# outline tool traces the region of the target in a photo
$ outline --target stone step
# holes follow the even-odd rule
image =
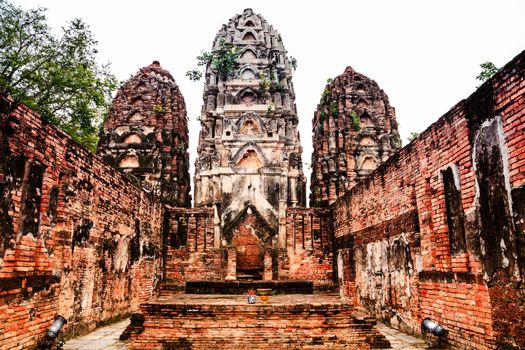
[[[133,349],[296,349],[366,349],[386,347],[390,343],[374,328],[375,318],[357,312],[350,306],[339,301],[338,297],[323,295],[283,295],[271,296],[268,304],[248,304],[244,296],[218,295],[187,295],[161,298],[142,304],[140,308],[142,316],[136,317],[131,336]]]
[[[235,295],[246,294],[249,289],[271,289],[274,294],[312,294],[314,290],[313,282],[309,281],[298,280],[282,281],[278,280],[264,281],[243,280],[241,281],[187,281],[185,285],[185,292],[193,294],[231,294]]]

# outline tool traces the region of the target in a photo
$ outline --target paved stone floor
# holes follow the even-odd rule
[[[73,350],[100,350],[104,349],[113,350],[125,350],[129,349],[126,343],[119,340],[119,336],[131,321],[128,319],[123,321],[99,328],[92,332],[84,336],[78,337],[67,341],[62,349]]]
[[[415,349],[428,349],[426,342],[422,339],[411,336],[389,327],[379,322],[376,326],[380,332],[390,341],[392,349],[412,350]]]
[[[119,341],[119,336],[129,323],[129,319],[120,322],[100,328],[87,335],[67,341],[63,348],[67,350],[99,350],[103,349],[114,350],[125,350],[129,349],[126,342]],[[381,333],[383,333],[390,342],[393,349],[409,350],[420,349],[427,349],[426,343],[421,339],[404,334],[383,324],[379,323],[377,327]]]

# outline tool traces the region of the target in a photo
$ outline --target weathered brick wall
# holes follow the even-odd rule
[[[282,250],[278,255],[279,259],[278,264],[278,279],[305,280],[313,281],[315,285],[332,284],[334,275],[333,272],[333,234],[332,213],[330,209],[324,208],[288,208],[286,212],[286,250]]]
[[[236,244],[232,243],[228,244],[225,234],[219,235],[219,227],[214,218],[214,212],[212,208],[168,208],[166,217],[169,223],[164,226],[166,264],[165,277],[167,283],[183,286],[185,281],[206,280],[224,280],[237,275],[236,269],[237,265],[235,248]],[[312,281],[317,285],[325,285],[333,283],[333,229],[331,208],[288,208],[286,220],[286,249],[278,249],[274,242],[269,241],[265,248],[264,274],[263,279],[294,280],[307,280]],[[215,236],[224,238],[225,242],[215,242]]]
[[[525,247],[524,223],[525,219],[525,53],[522,53],[467,99],[460,102],[410,144],[396,154],[334,204],[334,224],[342,290],[348,298],[397,326],[410,330],[417,330],[423,317],[432,317],[448,330],[447,342],[463,348],[519,348],[525,346],[525,333],[520,325],[525,323],[525,291],[521,281],[524,277]]]
[[[166,261],[165,266],[165,280],[169,283],[183,286],[185,281],[198,280],[222,280],[225,276],[225,268],[226,264],[224,251],[217,247],[214,235],[215,229],[213,208],[168,208],[165,219],[169,223],[164,228]]]
[[[73,335],[93,328],[98,324],[138,309],[139,303],[148,298],[160,276],[161,205],[154,201],[144,192],[99,158],[77,144],[63,132],[41,120],[39,116],[24,106],[3,95],[0,100],[0,193],[0,229],[2,233],[0,243],[0,349],[18,349],[30,347],[42,338],[56,315],[60,314],[69,321],[64,330]]]

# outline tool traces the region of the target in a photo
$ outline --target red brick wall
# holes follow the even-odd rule
[[[279,279],[304,280],[308,280],[312,281],[317,285],[324,285],[333,283],[333,249],[332,245],[333,239],[332,213],[330,209],[324,208],[288,208],[286,212],[286,250],[279,253]]]
[[[421,320],[426,317],[432,317],[448,330],[446,342],[459,347],[489,348],[502,347],[517,348],[525,346],[525,334],[518,325],[525,324],[525,291],[521,281],[524,277],[525,170],[525,53],[521,53],[472,95],[455,106],[411,143],[396,154],[334,204],[334,225],[342,289],[347,297],[398,327],[418,331]]]
[[[198,280],[222,280],[225,276],[225,263],[222,249],[215,249],[214,232],[214,213],[212,208],[168,208],[166,217],[169,224],[165,226],[165,248],[166,252],[165,275],[166,282],[183,286],[185,281]]]
[[[286,249],[278,249],[276,240],[269,240],[265,245],[265,279],[294,280],[307,280],[312,281],[317,285],[325,285],[333,283],[333,231],[331,209],[327,208],[288,208],[286,220]],[[227,261],[235,258],[234,248],[231,252],[228,248],[235,247],[234,241],[229,245],[223,246],[224,242],[219,245],[215,245],[214,236],[215,224],[213,214],[213,209],[207,208],[168,208],[169,224],[165,231],[166,253],[166,282],[182,286],[186,280],[224,280],[229,274],[227,270],[229,265],[232,269],[230,275],[235,276],[236,261]]]
[[[138,309],[139,303],[149,297],[160,275],[161,206],[106,163],[77,144],[63,132],[41,120],[39,116],[22,105],[18,105],[3,95],[0,99],[0,190],[2,194],[0,202],[0,228],[2,235],[0,242],[0,343],[2,349],[18,349],[30,347],[44,337],[46,329],[58,313],[69,321],[64,330],[72,334],[81,333],[103,322]]]

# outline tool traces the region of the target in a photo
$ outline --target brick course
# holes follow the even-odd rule
[[[148,299],[160,276],[161,205],[98,157],[78,145],[67,135],[53,126],[46,123],[35,113],[2,94],[0,100],[0,120],[1,128],[0,181],[2,196],[0,207],[0,221],[2,236],[0,247],[0,349],[19,349],[31,347],[42,338],[56,315],[61,314],[69,321],[64,330],[71,335],[93,329],[96,325],[137,310],[139,303]]]
[[[467,99],[460,102],[412,142],[393,156],[333,204],[334,226],[338,259],[343,267],[339,274],[342,290],[346,297],[396,326],[419,333],[419,324],[424,317],[432,317],[448,330],[446,342],[461,348],[519,348],[525,346],[525,335],[518,325],[525,323],[525,292],[520,282],[524,275],[524,250],[521,245],[524,240],[525,126],[525,53],[521,53]]]

